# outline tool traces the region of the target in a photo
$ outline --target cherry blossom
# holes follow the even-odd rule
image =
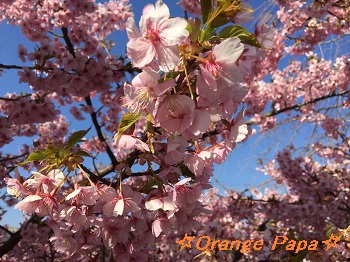
[[[12,71],[26,91],[20,92],[16,86],[6,84],[0,100],[0,174],[8,191],[1,198],[6,205],[21,210],[25,215],[19,230],[11,234],[6,225],[0,227],[0,261],[150,261],[190,261],[200,254],[202,260],[229,261],[298,260],[302,254],[309,261],[347,261],[350,257],[346,241],[349,223],[349,146],[348,123],[350,62],[346,53],[335,50],[336,43],[346,50],[346,37],[349,33],[348,16],[349,8],[338,1],[276,1],[253,13],[251,6],[243,1],[179,1],[186,13],[186,19],[170,16],[169,7],[161,1],[145,6],[137,28],[129,1],[74,1],[42,0],[30,5],[24,0],[0,2],[0,21],[20,28],[24,37],[34,44],[18,43],[17,64],[0,61],[0,77],[5,77]],[[255,187],[241,192],[221,186],[223,190],[211,189],[216,164],[221,164],[252,135],[257,136],[272,129],[290,131],[299,130],[304,139],[281,147],[273,140],[276,156],[265,154],[259,167],[264,176],[283,189]],[[187,233],[197,237],[207,235],[217,239],[263,239],[267,247],[259,251],[241,252],[183,250],[175,243]],[[306,250],[299,255],[282,248],[273,252],[268,248],[278,234],[298,240],[325,240],[329,232],[342,237],[337,248],[329,251],[321,244],[316,252]],[[125,29],[128,35],[127,56],[118,54],[110,37],[116,31]],[[266,9],[276,10],[276,14],[265,14]],[[201,17],[201,11],[205,12],[209,10],[208,17]],[[7,209],[0,208],[0,218]],[[292,141],[281,136],[282,141]]]
[[[232,37],[215,46],[213,49],[204,60],[203,64],[200,65],[201,70],[201,74],[198,78],[197,83],[197,92],[204,97],[212,101],[217,98],[225,87],[234,83],[242,80],[242,76],[236,64],[237,59],[239,58],[243,51],[244,47],[243,45],[237,37]]]
[[[168,8],[161,0],[157,0],[155,6],[150,4],[145,7],[140,22],[140,32],[137,28],[133,18],[129,18],[127,22],[127,31],[129,39],[130,40],[127,45],[128,53],[128,57],[132,60],[134,67],[142,67],[148,65],[155,59],[158,61],[158,65],[160,69],[167,72],[171,70],[180,63],[179,51],[177,45],[189,35],[188,31],[186,29],[187,23],[185,20],[178,18],[170,18],[170,13]]]

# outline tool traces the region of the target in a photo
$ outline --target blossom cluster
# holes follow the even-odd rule
[[[128,8],[127,1],[99,3],[84,0],[71,2],[53,1],[40,1],[27,8],[21,0],[12,3],[4,2],[0,7],[12,7],[1,13],[3,19],[20,26],[24,35],[38,45],[32,52],[20,44],[18,54],[22,62],[34,64],[22,68],[18,74],[20,82],[29,84],[35,94],[20,96],[8,94],[1,104],[4,120],[22,130],[25,125],[35,130],[34,134],[39,136],[34,147],[26,147],[18,161],[29,155],[22,165],[23,169],[30,171],[35,167],[39,170],[27,178],[18,173],[12,177],[5,175],[8,195],[19,198],[15,208],[32,217],[25,224],[32,228],[35,219],[40,222],[39,233],[44,225],[51,230],[46,241],[34,240],[44,251],[38,256],[57,260],[106,259],[147,261],[152,252],[150,246],[174,227],[185,231],[197,226],[196,216],[207,212],[199,201],[202,191],[211,187],[210,180],[213,174],[213,163],[221,164],[237,144],[245,140],[251,132],[244,119],[245,111],[240,109],[242,101],[248,90],[240,84],[250,73],[253,63],[262,53],[261,48],[269,48],[273,32],[262,19],[252,34],[239,25],[251,20],[251,10],[238,2],[218,1],[203,20],[171,17],[169,9],[161,0],[145,6],[138,27]],[[84,120],[89,114],[98,136],[85,139],[76,145],[88,131],[79,131],[64,139],[68,129],[66,121],[55,108],[56,102],[62,106],[74,104],[69,111],[77,120]],[[115,29],[125,28],[128,37],[127,50],[128,64],[110,54],[110,45],[105,38]],[[91,171],[83,165],[84,157],[95,157],[105,151],[112,162],[111,167]],[[26,231],[21,231],[23,242],[12,251],[18,255],[18,248],[31,250]],[[131,81],[120,84],[126,71],[134,75]],[[102,131],[102,127],[108,132],[117,133],[112,142]],[[23,253],[23,259],[35,259],[35,254],[28,251]],[[103,106],[99,109],[95,108],[92,100],[95,95]],[[139,172],[132,171],[135,165],[145,166],[146,171]],[[4,135],[3,144],[9,143],[11,138]],[[217,32],[222,25],[228,25],[225,31]],[[13,198],[7,198],[8,204],[13,204]],[[9,133],[5,122],[4,134]],[[16,112],[25,108],[26,114]],[[3,258],[10,259],[11,252]],[[28,113],[35,110],[39,115]]]
[[[350,259],[345,238],[336,249],[328,251],[322,246],[315,252],[292,253],[282,249],[272,251],[267,248],[249,253],[213,251],[201,253],[193,249],[179,251],[176,242],[186,233],[197,236],[211,235],[212,239],[261,239],[271,244],[275,236],[283,234],[297,240],[326,240],[329,230],[336,233],[349,227],[349,117],[350,58],[344,53],[333,59],[328,53],[317,48],[349,34],[348,19],[349,6],[342,6],[342,1],[278,1],[277,20],[262,12],[251,34],[242,25],[254,22],[251,4],[238,1],[223,0],[211,1],[179,1],[184,10],[199,17],[186,19],[171,16],[169,8],[160,0],[144,7],[138,26],[126,0],[98,4],[91,0],[66,1],[56,0],[27,1],[17,0],[0,2],[0,19],[20,27],[25,37],[37,44],[33,51],[19,44],[18,55],[24,66],[8,66],[0,64],[0,69],[18,69],[19,81],[30,85],[33,94],[7,93],[0,101],[0,147],[9,144],[18,136],[34,137],[33,144],[23,145],[19,155],[0,153],[0,167],[1,187],[8,186],[2,200],[27,214],[27,218],[20,230],[12,234],[0,228],[0,235],[6,239],[0,250],[7,250],[0,261],[34,260],[77,261],[109,260],[114,261],[187,261],[199,256],[209,260],[299,260],[305,258],[311,260],[344,261]],[[252,131],[245,121],[246,116],[251,116],[250,123],[259,127],[256,133],[281,126],[288,127],[289,122],[306,125],[316,132],[304,132],[319,135],[303,148],[309,155],[301,157],[293,146],[287,147],[259,169],[283,187],[284,191],[251,189],[251,195],[230,190],[222,197],[213,189],[201,194],[210,187],[214,164],[222,164],[239,143],[245,141]],[[126,47],[127,58],[112,55],[112,44],[106,39],[113,31],[126,29],[129,40]],[[69,123],[63,114],[68,111],[77,121],[90,119],[96,132],[92,137],[85,137],[87,132],[79,131],[67,138]],[[111,162],[105,166],[96,162],[103,155]],[[87,168],[83,158],[91,157],[93,167]],[[286,65],[283,58],[298,57]],[[14,167],[23,161],[20,172]],[[27,170],[30,176],[22,176]]]

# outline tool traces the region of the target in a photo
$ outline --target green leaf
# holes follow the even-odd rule
[[[73,156],[77,156],[88,157],[92,158],[92,156],[88,153],[84,151],[79,151],[73,154],[75,155]]]
[[[332,230],[331,226],[327,231],[326,234],[325,238],[326,236],[326,239],[329,239],[331,235],[332,231]]]
[[[295,233],[293,229],[289,229],[288,235],[288,239],[295,240],[296,240]]]
[[[230,0],[225,0],[221,1],[218,1],[215,9],[211,14],[209,18],[208,24],[211,23],[221,15],[225,10],[231,6],[231,4]],[[213,30],[215,27],[216,26],[212,26]],[[228,21],[227,19],[227,21],[226,24]]]
[[[136,114],[131,112],[124,114],[121,121],[118,127],[118,133],[113,137],[116,138],[122,134],[138,120],[141,116],[141,114]]]
[[[28,156],[27,160],[23,162],[18,164],[19,165],[24,165],[31,162],[37,161],[41,161],[45,159],[49,156],[49,153],[47,151],[43,150],[40,150],[33,152]]]
[[[209,16],[209,15],[213,9],[214,4],[213,2],[215,1],[211,0],[201,0],[201,7],[202,23],[203,25],[207,23]]]
[[[74,133],[68,138],[67,147],[69,149],[71,148],[76,144],[90,131],[91,127],[86,130],[84,130],[78,131]]]
[[[159,85],[160,84],[166,81],[173,79],[175,79],[180,73],[179,71],[173,72],[175,71],[171,71],[167,73],[166,73],[165,77],[161,77],[158,81]]]
[[[200,19],[196,17],[193,21],[192,28],[192,33],[190,35],[191,41],[195,43],[196,42],[197,42],[199,36],[201,31],[201,23]]]
[[[151,153],[154,154],[155,152],[153,144],[151,140],[152,138],[156,137],[155,131],[154,128],[152,121],[152,117],[149,113],[147,116],[147,131],[148,143]]]
[[[188,168],[187,166],[183,165],[181,165],[180,168],[181,172],[184,177],[189,177],[194,178],[195,176]]]
[[[247,44],[261,48],[263,47],[258,41],[255,35],[248,32],[244,27],[237,25],[231,25],[233,26],[228,26],[224,28],[218,33],[218,37],[221,38],[227,39],[235,36],[239,38],[240,38],[241,42]]]
[[[224,25],[230,22],[227,18],[218,16],[219,17],[217,17],[212,21],[211,25],[212,29],[213,27],[214,29]]]
[[[303,252],[294,257],[292,257],[290,261],[293,262],[300,262],[304,260],[307,254],[307,252]]]
[[[211,31],[209,27],[208,26],[205,30],[201,30],[201,31],[199,39],[200,43],[204,43],[203,42],[208,40],[212,37],[213,33],[212,29]]]
[[[199,40],[201,43],[211,38],[215,32],[215,29],[219,26],[221,26],[227,23],[228,21],[227,19],[223,19],[219,17],[221,13],[222,13],[231,5],[230,0],[224,0],[222,1],[218,1],[216,6],[213,10],[209,15],[207,19],[208,20],[203,19],[202,26],[201,34],[200,35]]]

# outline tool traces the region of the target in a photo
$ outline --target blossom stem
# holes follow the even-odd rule
[[[119,172],[120,173],[119,186],[119,190],[121,194],[122,192],[122,179],[123,181],[122,176],[123,172]]]
[[[80,165],[78,165],[79,169],[83,172],[84,175],[88,180],[91,186],[92,184],[92,186],[95,185],[94,182],[92,182],[88,175],[86,173]]]
[[[194,58],[198,61],[205,62],[206,59],[202,57],[190,54],[188,54],[188,56]]]
[[[195,141],[194,143],[196,150],[196,152],[197,154],[201,152],[201,149],[199,144],[198,141]]]
[[[184,71],[186,79],[190,93],[192,99],[194,99],[193,93],[191,87],[191,86],[187,72],[186,65],[184,65]]]
[[[68,176],[69,176],[70,172],[63,178],[65,179],[62,179],[60,183],[50,192],[51,197],[52,196],[57,192],[58,188],[60,188]]]

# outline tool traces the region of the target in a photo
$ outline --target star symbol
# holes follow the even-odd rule
[[[187,233],[186,233],[183,239],[176,241],[176,243],[181,245],[180,251],[184,248],[186,247],[191,248],[192,248],[192,244],[191,243],[195,238],[195,236],[188,236]]]
[[[341,236],[334,236],[333,233],[332,233],[329,239],[324,241],[321,241],[328,246],[326,246],[326,251],[327,251],[332,247],[333,247],[337,248],[338,246],[337,242],[340,241]]]

